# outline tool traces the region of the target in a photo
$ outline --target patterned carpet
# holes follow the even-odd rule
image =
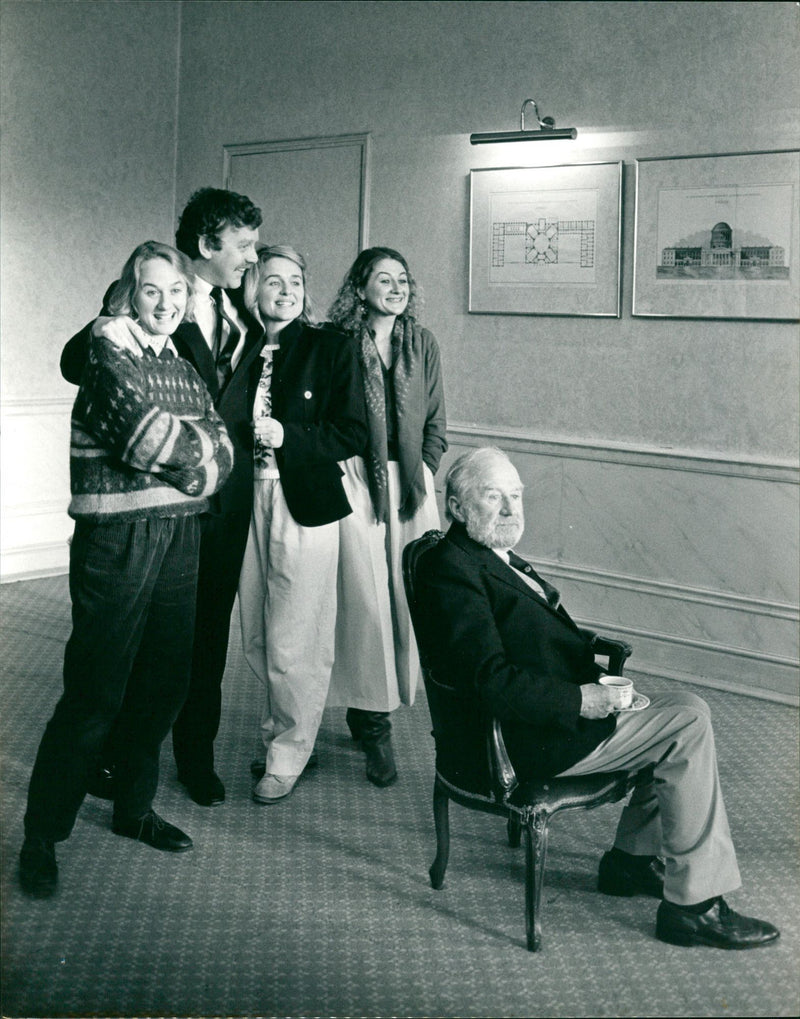
[[[781,928],[782,939],[769,949],[740,953],[666,946],[653,938],[654,904],[646,899],[610,899],[595,892],[597,857],[611,843],[619,806],[561,816],[553,822],[545,890],[543,952],[532,956],[524,947],[523,852],[507,848],[502,821],[451,807],[452,850],[445,888],[435,893],[426,876],[435,849],[431,810],[432,744],[424,699],[394,716],[400,782],[381,791],[364,780],[363,759],[348,738],[342,710],[327,710],[318,741],[320,764],[281,805],[259,807],[250,800],[250,765],[257,701],[234,631],[217,761],[229,795],[224,806],[204,810],[187,799],[177,781],[169,747],[165,747],[157,809],[193,836],[195,851],[174,858],[110,833],[110,804],[87,797],[71,839],[58,848],[62,887],[54,900],[31,903],[16,887],[16,869],[28,777],[41,733],[60,691],[61,659],[70,624],[66,577],[3,585],[2,600],[2,1016],[336,1016],[565,1016],[797,1016],[800,1012],[800,861],[797,714],[795,709],[711,690],[698,690],[712,706],[728,810],[745,885],[729,899],[736,909],[769,919]],[[667,682],[634,676],[643,693],[665,688]]]

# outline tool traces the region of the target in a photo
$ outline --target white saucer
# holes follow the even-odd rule
[[[639,711],[649,706],[651,700],[646,696],[635,691],[634,691],[632,703],[629,707],[625,708],[619,709],[619,713],[623,713]]]

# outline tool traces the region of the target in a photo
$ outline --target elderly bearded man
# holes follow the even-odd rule
[[[618,714],[620,693],[600,684],[590,642],[560,605],[557,591],[511,551],[523,534],[522,482],[511,461],[498,449],[483,446],[458,458],[446,477],[446,512],[451,525],[445,538],[421,558],[416,576],[424,638],[437,679],[462,691],[500,720],[509,755],[520,780],[621,770],[638,773],[636,786],[621,815],[613,848],[600,860],[599,890],[612,895],[644,894],[661,899],[656,916],[656,937],[679,946],[703,944],[728,949],[752,948],[772,942],[780,935],[774,925],[735,913],[721,897],[740,886],[740,877],[721,793],[709,710],[705,702],[690,692],[654,695],[645,711]]]

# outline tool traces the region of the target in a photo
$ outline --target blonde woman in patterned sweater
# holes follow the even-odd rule
[[[52,896],[58,883],[54,844],[69,837],[87,788],[87,779],[112,728],[118,748],[112,831],[166,851],[185,851],[193,845],[188,836],[159,817],[151,807],[157,789],[160,746],[180,708],[188,686],[194,623],[199,535],[198,517],[232,468],[232,445],[203,383],[190,364],[176,355],[170,336],[184,317],[192,297],[192,275],[181,254],[168,246],[148,240],[129,257],[110,301],[114,314],[129,316],[140,342],[138,351],[123,350],[103,338],[93,340],[72,415],[70,514],[76,522],[69,555],[73,627],[65,652],[62,694],[40,744],[29,788],[20,871],[22,889],[36,897]]]

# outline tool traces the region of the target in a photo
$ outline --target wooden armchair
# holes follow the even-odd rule
[[[411,618],[416,634],[436,748],[436,765],[433,802],[438,851],[429,872],[432,888],[439,889],[443,884],[449,856],[449,800],[468,808],[506,817],[509,845],[518,846],[524,829],[526,858],[525,903],[527,946],[531,952],[541,948],[541,902],[550,818],[560,811],[577,808],[589,808],[623,799],[633,787],[636,776],[625,772],[600,773],[572,778],[552,778],[520,784],[508,756],[498,719],[482,717],[474,704],[468,703],[459,691],[438,681],[429,665],[419,620],[423,607],[418,604],[416,594],[416,575],[419,559],[445,536],[439,531],[430,531],[404,548],[403,561],[404,582]],[[585,631],[591,638],[595,654],[609,657],[608,672],[621,676],[625,661],[632,652],[630,645]],[[463,763],[465,740],[473,749],[474,769],[468,774],[453,764],[457,756]],[[450,750],[458,744],[458,755]]]

